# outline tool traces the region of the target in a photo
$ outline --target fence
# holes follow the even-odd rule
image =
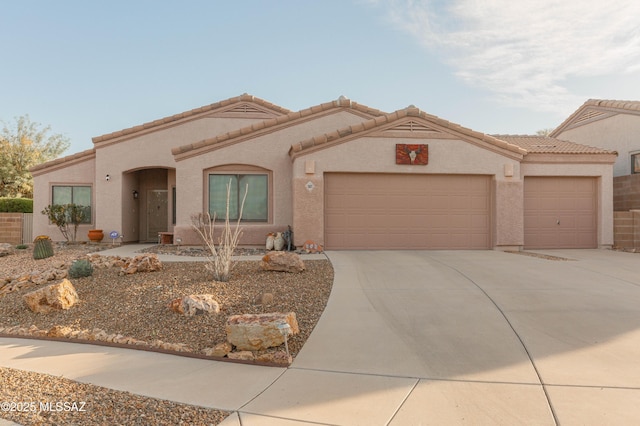
[[[614,246],[626,249],[635,249],[640,248],[640,210],[633,210],[629,211],[618,211],[614,212]]]
[[[32,242],[34,238],[33,235],[33,213],[23,213],[22,222],[22,243],[24,244]]]
[[[0,213],[0,242],[5,243],[9,243],[15,245],[19,244],[30,243],[33,239],[32,231],[33,227],[33,213]]]

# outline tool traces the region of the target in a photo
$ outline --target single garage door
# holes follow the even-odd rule
[[[590,177],[525,177],[524,184],[524,245],[526,249],[557,248],[597,248],[597,242],[597,179]]]
[[[334,173],[325,175],[325,248],[330,249],[486,249],[490,247],[490,197],[491,180],[490,176],[464,175],[423,175]]]

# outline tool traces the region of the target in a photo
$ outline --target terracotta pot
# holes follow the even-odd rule
[[[88,237],[90,241],[95,242],[100,242],[103,240],[104,236],[103,230],[99,229],[88,230]]]

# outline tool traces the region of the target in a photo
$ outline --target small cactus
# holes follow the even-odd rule
[[[47,236],[42,235],[37,237],[34,241],[33,258],[37,260],[52,257],[54,253],[53,247],[51,239]]]
[[[93,275],[93,269],[92,265],[89,260],[85,259],[81,259],[79,260],[75,260],[71,265],[69,269],[68,274],[70,278],[74,278],[87,277]]]

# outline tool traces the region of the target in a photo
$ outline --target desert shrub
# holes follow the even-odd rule
[[[69,268],[68,273],[69,277],[74,278],[87,277],[93,275],[93,269],[92,265],[89,260],[85,259],[80,259],[73,262]]]
[[[244,196],[241,203],[238,218],[234,229],[232,229],[229,218],[230,194],[231,182],[227,186],[226,213],[224,225],[220,236],[217,240],[214,238],[216,217],[212,217],[208,212],[203,214],[195,214],[191,216],[192,222],[192,227],[200,237],[209,253],[206,256],[205,268],[212,273],[214,280],[222,282],[228,282],[233,265],[232,256],[239,242],[242,232],[240,224],[248,191],[248,184],[245,188]]]
[[[57,204],[49,205],[42,210],[42,214],[48,217],[49,221],[57,226],[65,239],[69,241],[75,242],[78,227],[86,217],[86,212],[85,207],[71,203],[70,204],[58,205]]]
[[[23,250],[27,249],[28,247],[28,246],[24,244],[20,244],[16,246],[16,249]]]

